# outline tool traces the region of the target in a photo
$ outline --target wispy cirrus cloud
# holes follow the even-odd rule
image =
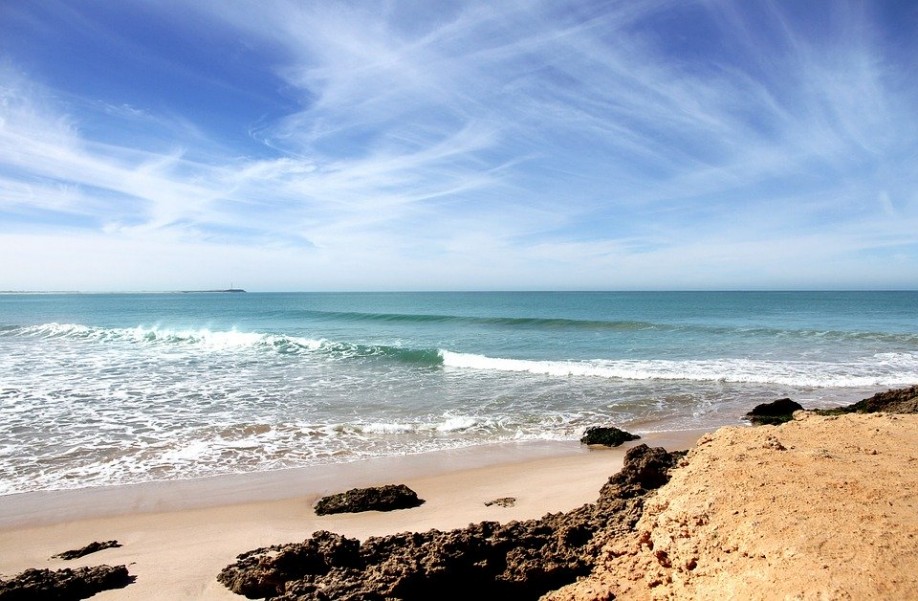
[[[629,287],[756,286],[749,273],[765,274],[762,286],[853,286],[857,279],[834,268],[841,263],[877,273],[883,258],[895,255],[898,275],[883,268],[889,286],[918,282],[918,253],[913,233],[918,222],[916,86],[907,75],[916,67],[905,36],[892,30],[896,17],[861,3],[836,2],[826,18],[797,3],[661,2],[383,3],[209,3],[157,5],[147,17],[180,42],[193,25],[222,49],[187,59],[175,81],[197,81],[198,110],[224,113],[204,116],[149,88],[146,105],[99,89],[98,97],[54,88],[6,65],[0,111],[0,205],[7,231],[87,231],[125,243],[142,235],[145,245],[184,245],[205,253],[259,247],[270,250],[269,263],[313,276],[299,287],[378,287],[381,272],[395,288],[450,287],[437,270],[455,273],[459,287]],[[136,46],[164,53],[143,61],[155,67],[179,62],[168,48]],[[77,12],[104,38],[107,20],[89,9]],[[245,106],[204,94],[211,84]],[[282,286],[281,280],[259,275],[264,287]],[[226,62],[199,71],[216,54]]]

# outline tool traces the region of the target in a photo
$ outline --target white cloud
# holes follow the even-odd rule
[[[88,233],[69,233],[72,257],[156,256],[164,284],[197,261],[215,269],[229,255],[267,288],[341,287],[503,287],[581,287],[754,286],[756,281],[830,284],[835,262],[841,261],[897,282],[918,282],[918,266],[900,258],[898,275],[877,267],[887,248],[913,248],[917,222],[915,84],[903,81],[902,66],[891,59],[867,12],[841,3],[823,31],[812,31],[773,4],[752,9],[728,1],[703,4],[726,51],[692,59],[674,52],[675,41],[647,24],[692,5],[678,2],[625,2],[601,7],[547,2],[415,6],[397,3],[213,3],[183,8],[212,27],[230,27],[248,44],[272,49],[275,69],[301,104],[298,110],[241,127],[265,146],[260,156],[215,142],[189,117],[99,98],[81,104],[139,131],[132,144],[115,135],[98,139],[53,93],[10,69],[0,70],[0,210],[26,224],[0,226],[7,231],[91,228]],[[286,279],[281,273],[310,273],[310,278]],[[19,274],[8,270],[1,277],[15,282]],[[445,265],[454,281],[437,275]]]

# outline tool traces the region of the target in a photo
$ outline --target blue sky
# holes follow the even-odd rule
[[[918,3],[907,1],[596,1],[418,2],[220,1],[94,2],[0,2],[0,290],[165,290],[238,286],[256,290],[917,288],[918,280]]]

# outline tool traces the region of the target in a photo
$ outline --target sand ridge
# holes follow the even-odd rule
[[[798,413],[795,420],[780,427],[724,428],[701,438],[666,485],[648,500],[633,537],[608,543],[592,576],[545,597],[552,601],[632,600],[799,599],[918,599],[918,415],[883,414],[828,416]]]

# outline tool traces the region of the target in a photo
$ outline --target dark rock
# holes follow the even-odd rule
[[[109,540],[111,541],[97,542],[99,541],[93,542],[79,549],[69,550],[53,556],[52,559],[56,558],[66,560],[71,560],[83,557],[87,555],[104,549],[120,547],[121,545],[115,540]]]
[[[612,447],[616,447],[626,442],[640,439],[640,436],[624,431],[615,427],[605,427],[595,426],[587,429],[580,440],[581,444],[594,445],[602,445]]]
[[[483,522],[447,532],[435,530],[368,538],[364,543],[322,530],[303,542],[258,549],[238,556],[237,561],[220,572],[218,580],[234,592],[252,598],[266,597],[288,601],[362,601],[447,599],[471,597],[533,600],[590,572],[602,546],[613,536],[630,533],[640,516],[646,493],[668,481],[668,472],[684,455],[641,445],[627,451],[624,468],[603,487],[598,501],[566,513],[549,514],[539,519],[507,523]]]
[[[29,569],[8,580],[0,581],[0,601],[67,601],[84,599],[104,590],[123,588],[135,580],[124,565],[114,566],[100,565],[100,566],[52,571],[48,569]]]
[[[645,443],[627,450],[625,456],[623,469],[611,477],[607,483],[600,491],[600,503],[605,499],[613,499],[625,496],[643,496],[647,492],[663,486],[669,479],[669,471],[676,466],[685,455],[685,451],[668,452],[662,447],[649,448]]]
[[[848,406],[833,410],[818,412],[821,413],[873,413],[878,412],[908,414],[918,413],[918,385],[907,388],[894,389],[878,394]]]
[[[327,576],[334,570],[357,569],[364,565],[361,560],[359,541],[326,531],[319,531],[302,543],[278,545],[265,549],[259,549],[237,556],[237,563],[223,570],[217,579],[232,591],[252,599],[267,597],[271,598],[283,592],[287,582],[314,579]]]
[[[744,417],[748,418],[753,424],[764,425],[776,425],[793,420],[793,412],[804,409],[801,405],[789,398],[784,398],[772,402],[758,405]]]
[[[496,505],[502,507],[514,507],[516,503],[516,498],[512,497],[502,497],[484,503],[485,506],[491,506]]]
[[[315,506],[315,512],[319,515],[342,513],[354,513],[374,510],[379,511],[389,511],[416,507],[423,504],[424,500],[419,499],[416,493],[404,484],[359,489],[355,488],[343,493],[327,496],[320,499]]]

